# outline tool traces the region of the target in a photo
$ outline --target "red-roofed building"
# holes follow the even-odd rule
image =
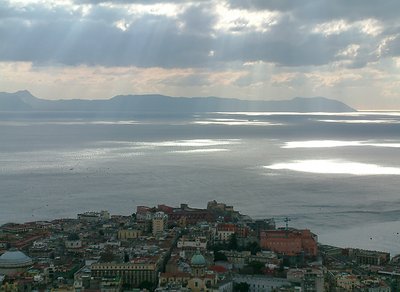
[[[219,265],[213,265],[215,266],[210,266],[208,269],[215,272],[215,273],[219,274],[223,274],[227,272],[229,272],[227,271],[229,270],[224,267]]]
[[[174,208],[175,207],[168,206],[164,204],[160,204],[162,205],[158,205],[157,208],[158,210],[168,214],[173,212]]]
[[[248,236],[249,232],[249,228],[246,226],[237,225],[232,223],[221,223],[217,225],[216,236],[216,240],[221,241],[228,241],[230,238],[232,234],[236,234],[237,237],[241,238],[245,238]]]
[[[154,210],[156,209],[145,206],[137,206],[136,215],[137,222],[138,221],[150,221],[152,218],[152,214],[156,211]]]
[[[185,221],[185,225],[189,225],[196,224],[199,222],[214,222],[214,215],[209,211],[205,209],[190,208],[187,204],[181,204],[180,208],[175,208],[164,205],[159,205],[158,208],[168,215],[168,222],[170,223],[179,222],[183,220]]]
[[[265,249],[271,250],[278,253],[291,256],[296,255],[303,252],[307,256],[316,256],[318,251],[317,242],[317,236],[307,229],[303,230],[290,229],[288,230],[276,230],[262,231],[260,235],[260,246]]]

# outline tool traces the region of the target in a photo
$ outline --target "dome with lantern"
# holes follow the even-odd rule
[[[195,254],[192,256],[191,261],[191,265],[196,266],[204,266],[206,265],[206,261],[204,257],[200,252],[198,249]]]

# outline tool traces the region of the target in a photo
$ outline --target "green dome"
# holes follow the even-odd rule
[[[198,249],[191,259],[191,265],[202,266],[206,265],[206,261],[203,255],[202,256],[200,252]]]

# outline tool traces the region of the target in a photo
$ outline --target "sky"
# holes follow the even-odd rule
[[[12,92],[27,89],[40,98],[55,99],[63,98],[102,99],[121,94],[157,93],[174,96],[214,96],[258,100],[278,100],[296,97],[322,96],[339,100],[357,109],[371,110],[400,109],[400,16],[400,0],[377,1],[373,0],[201,0],[193,1],[167,0],[0,0],[0,91]]]

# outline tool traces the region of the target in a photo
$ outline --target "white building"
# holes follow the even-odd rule
[[[286,287],[291,287],[291,283],[286,279],[278,278],[273,278],[260,275],[242,275],[236,274],[233,279],[235,284],[236,283],[242,283],[242,282],[246,283],[250,286],[249,289],[250,292],[268,292],[278,288],[288,286]]]
[[[163,212],[156,212],[152,220],[152,232],[154,236],[161,234],[167,229],[168,215],[167,215]]]
[[[183,236],[178,240],[177,245],[177,247],[182,249],[187,248],[196,248],[203,249],[203,250],[207,248],[207,238],[204,236],[195,237],[195,238],[188,236]]]
[[[90,221],[96,221],[109,220],[110,218],[110,213],[107,211],[101,210],[103,211],[98,212],[94,212],[90,211],[91,212],[85,212],[77,215],[77,216],[79,220]]]
[[[77,234],[70,234],[66,240],[65,241],[65,247],[68,249],[78,249],[82,247],[82,242]]]

